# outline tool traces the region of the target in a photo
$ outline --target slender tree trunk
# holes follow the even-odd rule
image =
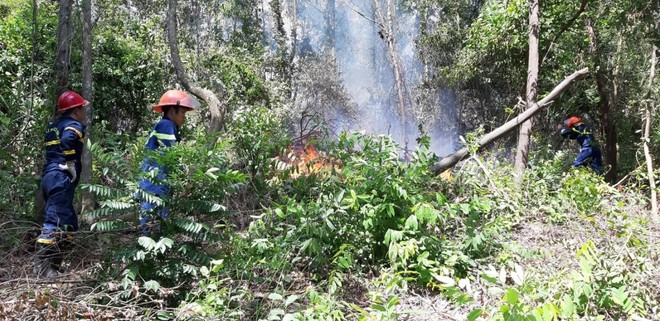
[[[60,0],[60,5],[59,9],[57,35],[56,44],[57,42],[57,54],[55,62],[56,80],[55,95],[53,113],[53,119],[55,119],[58,115],[56,103],[58,98],[61,93],[68,89],[69,85],[69,68],[71,39],[71,22],[72,0]]]
[[[168,0],[167,19],[167,32],[172,62],[178,79],[186,90],[187,90],[200,99],[206,102],[209,108],[211,118],[208,130],[210,134],[217,133],[223,126],[226,109],[220,102],[216,95],[212,91],[197,85],[191,81],[186,73],[179,53],[177,33],[177,0]]]
[[[532,108],[536,103],[538,81],[539,63],[539,51],[538,47],[539,39],[539,5],[538,0],[530,0],[529,29],[528,69],[526,92],[526,109]],[[531,118],[520,126],[518,138],[518,145],[515,160],[516,181],[520,182],[523,173],[527,165],[529,148],[530,149],[531,135],[533,124],[533,118]]]
[[[57,101],[60,94],[69,88],[69,67],[71,40],[71,22],[72,0],[60,0],[58,19],[58,24],[56,40],[56,48],[55,71],[56,75],[55,90],[53,99],[54,103],[52,107],[52,120],[55,120],[59,115],[57,108]],[[35,215],[39,220],[43,219],[43,214],[44,202],[43,195],[37,191],[35,202]]]
[[[32,110],[34,106],[34,64],[36,48],[37,41],[36,40],[36,35],[38,23],[37,21],[38,15],[38,5],[37,0],[33,0],[32,5],[32,16],[33,20],[32,29],[32,42],[31,75],[31,92],[30,105]],[[43,196],[39,187],[36,191],[34,209],[34,216],[38,222],[43,219],[43,212],[45,204]],[[39,163],[36,172],[39,173],[43,170],[43,164]]]
[[[82,96],[91,103],[85,110],[85,115],[86,135],[88,141],[92,132],[93,118],[93,110],[92,105],[93,101],[92,74],[92,35],[91,24],[92,0],[82,0],[82,13],[83,17],[82,32],[83,53],[82,54]],[[92,184],[92,157],[86,142],[82,155],[82,161],[81,184]],[[95,205],[94,195],[86,189],[83,193],[81,214],[94,209]]]
[[[598,108],[601,122],[605,136],[604,152],[607,163],[610,167],[605,176],[605,180],[611,183],[615,183],[617,176],[617,161],[618,157],[617,153],[617,134],[615,125],[612,118],[607,90],[607,78],[605,74],[605,66],[601,62],[598,49],[596,32],[590,19],[586,17],[585,22],[586,31],[590,40],[590,53],[594,62],[596,84],[599,96],[599,101]]]
[[[588,75],[588,68],[583,68],[564,79],[561,83],[556,86],[552,91],[536,104],[508,122],[480,138],[477,142],[477,150],[485,147],[508,133],[524,122],[540,112],[550,105],[552,101],[571,86],[573,82],[583,79]],[[441,173],[447,169],[453,166],[461,160],[467,157],[470,153],[466,147],[450,155],[445,157],[431,167],[430,171],[436,175]]]
[[[379,19],[378,23],[380,28],[380,35],[384,42],[387,48],[388,59],[393,69],[393,74],[397,91],[397,103],[399,115],[401,118],[403,130],[403,136],[406,153],[408,148],[408,138],[407,104],[411,100],[408,96],[404,76],[404,71],[400,63],[398,52],[396,48],[396,41],[394,37],[395,9],[392,0],[387,0],[384,16],[378,6],[379,1],[373,1],[375,10]]]
[[[333,61],[336,57],[336,44],[335,46],[336,38],[336,5],[335,0],[326,0],[325,17],[325,44],[327,52],[330,56]]]
[[[648,85],[648,91],[646,95],[645,104],[644,129],[642,138],[647,170],[649,178],[649,185],[651,192],[651,215],[654,220],[657,220],[658,210],[658,201],[653,166],[653,161],[648,144],[650,136],[652,116],[652,112],[654,108],[654,101],[652,98],[653,80],[655,76],[655,68],[657,61],[656,53],[658,49],[654,44],[652,47],[651,64]]]

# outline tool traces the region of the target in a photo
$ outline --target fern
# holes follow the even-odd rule
[[[126,212],[126,210],[107,207],[103,207],[84,214],[84,217],[89,219],[96,220],[106,217],[107,217]]]
[[[113,198],[118,197],[126,193],[122,190],[117,189],[101,185],[81,184],[81,188],[90,192],[100,197],[107,198]]]
[[[203,241],[208,240],[210,236],[211,229],[207,225],[189,220],[187,219],[178,218],[171,220],[172,225],[178,227],[184,235],[188,236],[196,240]]]
[[[102,221],[95,223],[91,226],[91,230],[104,231],[110,231],[129,227],[132,225],[128,223],[121,220],[113,220],[111,221]]]
[[[115,200],[109,200],[107,201],[101,201],[100,204],[103,207],[110,208],[116,210],[123,210],[128,209],[134,206],[134,203],[130,202],[121,201]]]

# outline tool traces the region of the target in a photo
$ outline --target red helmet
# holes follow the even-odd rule
[[[564,121],[564,124],[565,126],[570,128],[575,126],[583,122],[581,118],[576,116],[572,116]]]
[[[163,94],[158,103],[158,104],[153,107],[153,110],[157,112],[162,112],[162,106],[179,106],[187,108],[191,111],[196,109],[199,105],[199,102],[195,98],[188,94],[182,91],[178,90],[169,90]]]
[[[58,99],[58,112],[62,112],[66,110],[82,106],[88,104],[88,101],[82,98],[80,95],[73,91],[66,91],[60,95]]]

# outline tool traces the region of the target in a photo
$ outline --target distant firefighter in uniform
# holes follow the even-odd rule
[[[72,236],[68,232],[78,231],[78,220],[73,205],[74,193],[79,181],[79,174],[82,168],[81,159],[84,141],[84,107],[89,103],[78,94],[72,91],[66,91],[59,96],[58,103],[59,118],[48,126],[45,136],[45,164],[42,176],[41,189],[45,202],[43,229],[36,242],[37,254],[35,260],[34,273],[39,277],[53,277],[60,274],[64,250],[69,247]]]
[[[564,121],[563,126],[559,124],[560,133],[562,137],[576,140],[581,149],[573,164],[574,167],[583,166],[588,166],[594,170],[597,174],[602,175],[602,158],[600,149],[592,134],[588,129],[581,118],[573,116]]]
[[[180,141],[179,130],[180,126],[185,122],[186,112],[193,111],[199,106],[199,102],[194,98],[181,90],[169,90],[160,97],[159,103],[152,108],[156,112],[162,112],[163,116],[154,126],[148,139],[145,148],[146,155],[141,168],[142,173],[142,178],[138,183],[139,188],[145,193],[156,196],[160,198],[168,198],[171,193],[169,186],[165,185],[163,181],[168,175],[167,170],[163,164],[158,164],[156,160],[149,156],[149,152],[162,148],[169,147]],[[147,235],[149,231],[147,224],[158,216],[166,218],[168,214],[167,208],[159,206],[142,198],[141,202],[140,221],[142,228],[142,234]]]

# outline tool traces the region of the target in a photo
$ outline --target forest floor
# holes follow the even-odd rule
[[[655,290],[656,303],[660,300],[660,256],[660,222],[649,220],[649,210],[638,204],[627,204],[620,217],[614,218],[601,214],[590,217],[582,217],[569,213],[563,223],[557,224],[548,221],[544,216],[532,214],[526,217],[502,240],[503,248],[502,255],[514,257],[518,264],[523,267],[526,276],[535,279],[537,283],[544,283],[550,280],[566,279],[572,270],[580,270],[579,261],[576,254],[585,243],[592,241],[603,257],[620,257],[627,254],[628,248],[627,243],[634,237],[643,238],[650,245],[646,252],[646,257],[651,260],[649,276],[645,283]],[[463,306],[456,306],[442,296],[428,291],[411,291],[399,294],[400,302],[397,308],[398,312],[413,311],[401,320],[420,321],[443,320],[465,320],[468,313],[476,308],[495,307],[500,299],[488,294],[488,287],[473,284],[470,293],[473,301]],[[635,234],[628,234],[623,237],[616,235],[631,226],[638,229]],[[649,316],[648,320],[660,320],[660,315]],[[483,312],[488,316],[488,310]]]
[[[105,268],[101,266],[103,249],[111,245],[107,239],[91,233],[79,235],[71,252],[66,258],[65,273],[55,280],[34,279],[32,272],[34,257],[33,244],[38,228],[16,232],[21,223],[3,225],[2,235],[20,235],[21,239],[15,239],[0,246],[5,250],[0,263],[0,320],[121,320],[140,315],[145,310],[138,304],[120,307],[113,305],[112,298],[104,292],[107,286],[101,286],[95,276]],[[647,213],[640,205],[628,205],[621,212],[621,217],[607,217],[603,216],[583,217],[566,213],[566,218],[560,224],[549,222],[546,217],[532,213],[522,219],[520,223],[503,236],[501,255],[507,256],[506,261],[514,261],[524,269],[526,277],[541,283],[566,277],[573,270],[579,270],[576,254],[583,245],[591,240],[604,257],[619,257],[626,254],[626,245],[632,237],[643,238],[648,243],[647,256],[652,262],[648,284],[660,284],[660,243],[660,223],[648,222]],[[468,313],[474,308],[495,307],[500,298],[490,296],[484,282],[472,282],[472,287],[466,291],[473,301],[459,307],[438,292],[412,286],[394,293],[400,300],[395,310],[403,314],[398,320],[424,321],[437,320],[465,320]],[[357,285],[343,291],[353,304],[367,305],[366,291],[379,291],[372,284],[376,277],[363,277]],[[299,272],[299,287],[314,286],[309,273]],[[248,289],[256,291],[267,291],[262,284],[245,284]],[[646,226],[638,226],[621,238],[620,233],[640,222],[647,222]],[[134,239],[138,234],[133,232],[122,239]],[[655,297],[660,299],[660,289],[656,287]],[[106,304],[92,303],[106,300]],[[490,315],[485,308],[484,316]],[[473,275],[473,279],[478,279],[479,275]]]

